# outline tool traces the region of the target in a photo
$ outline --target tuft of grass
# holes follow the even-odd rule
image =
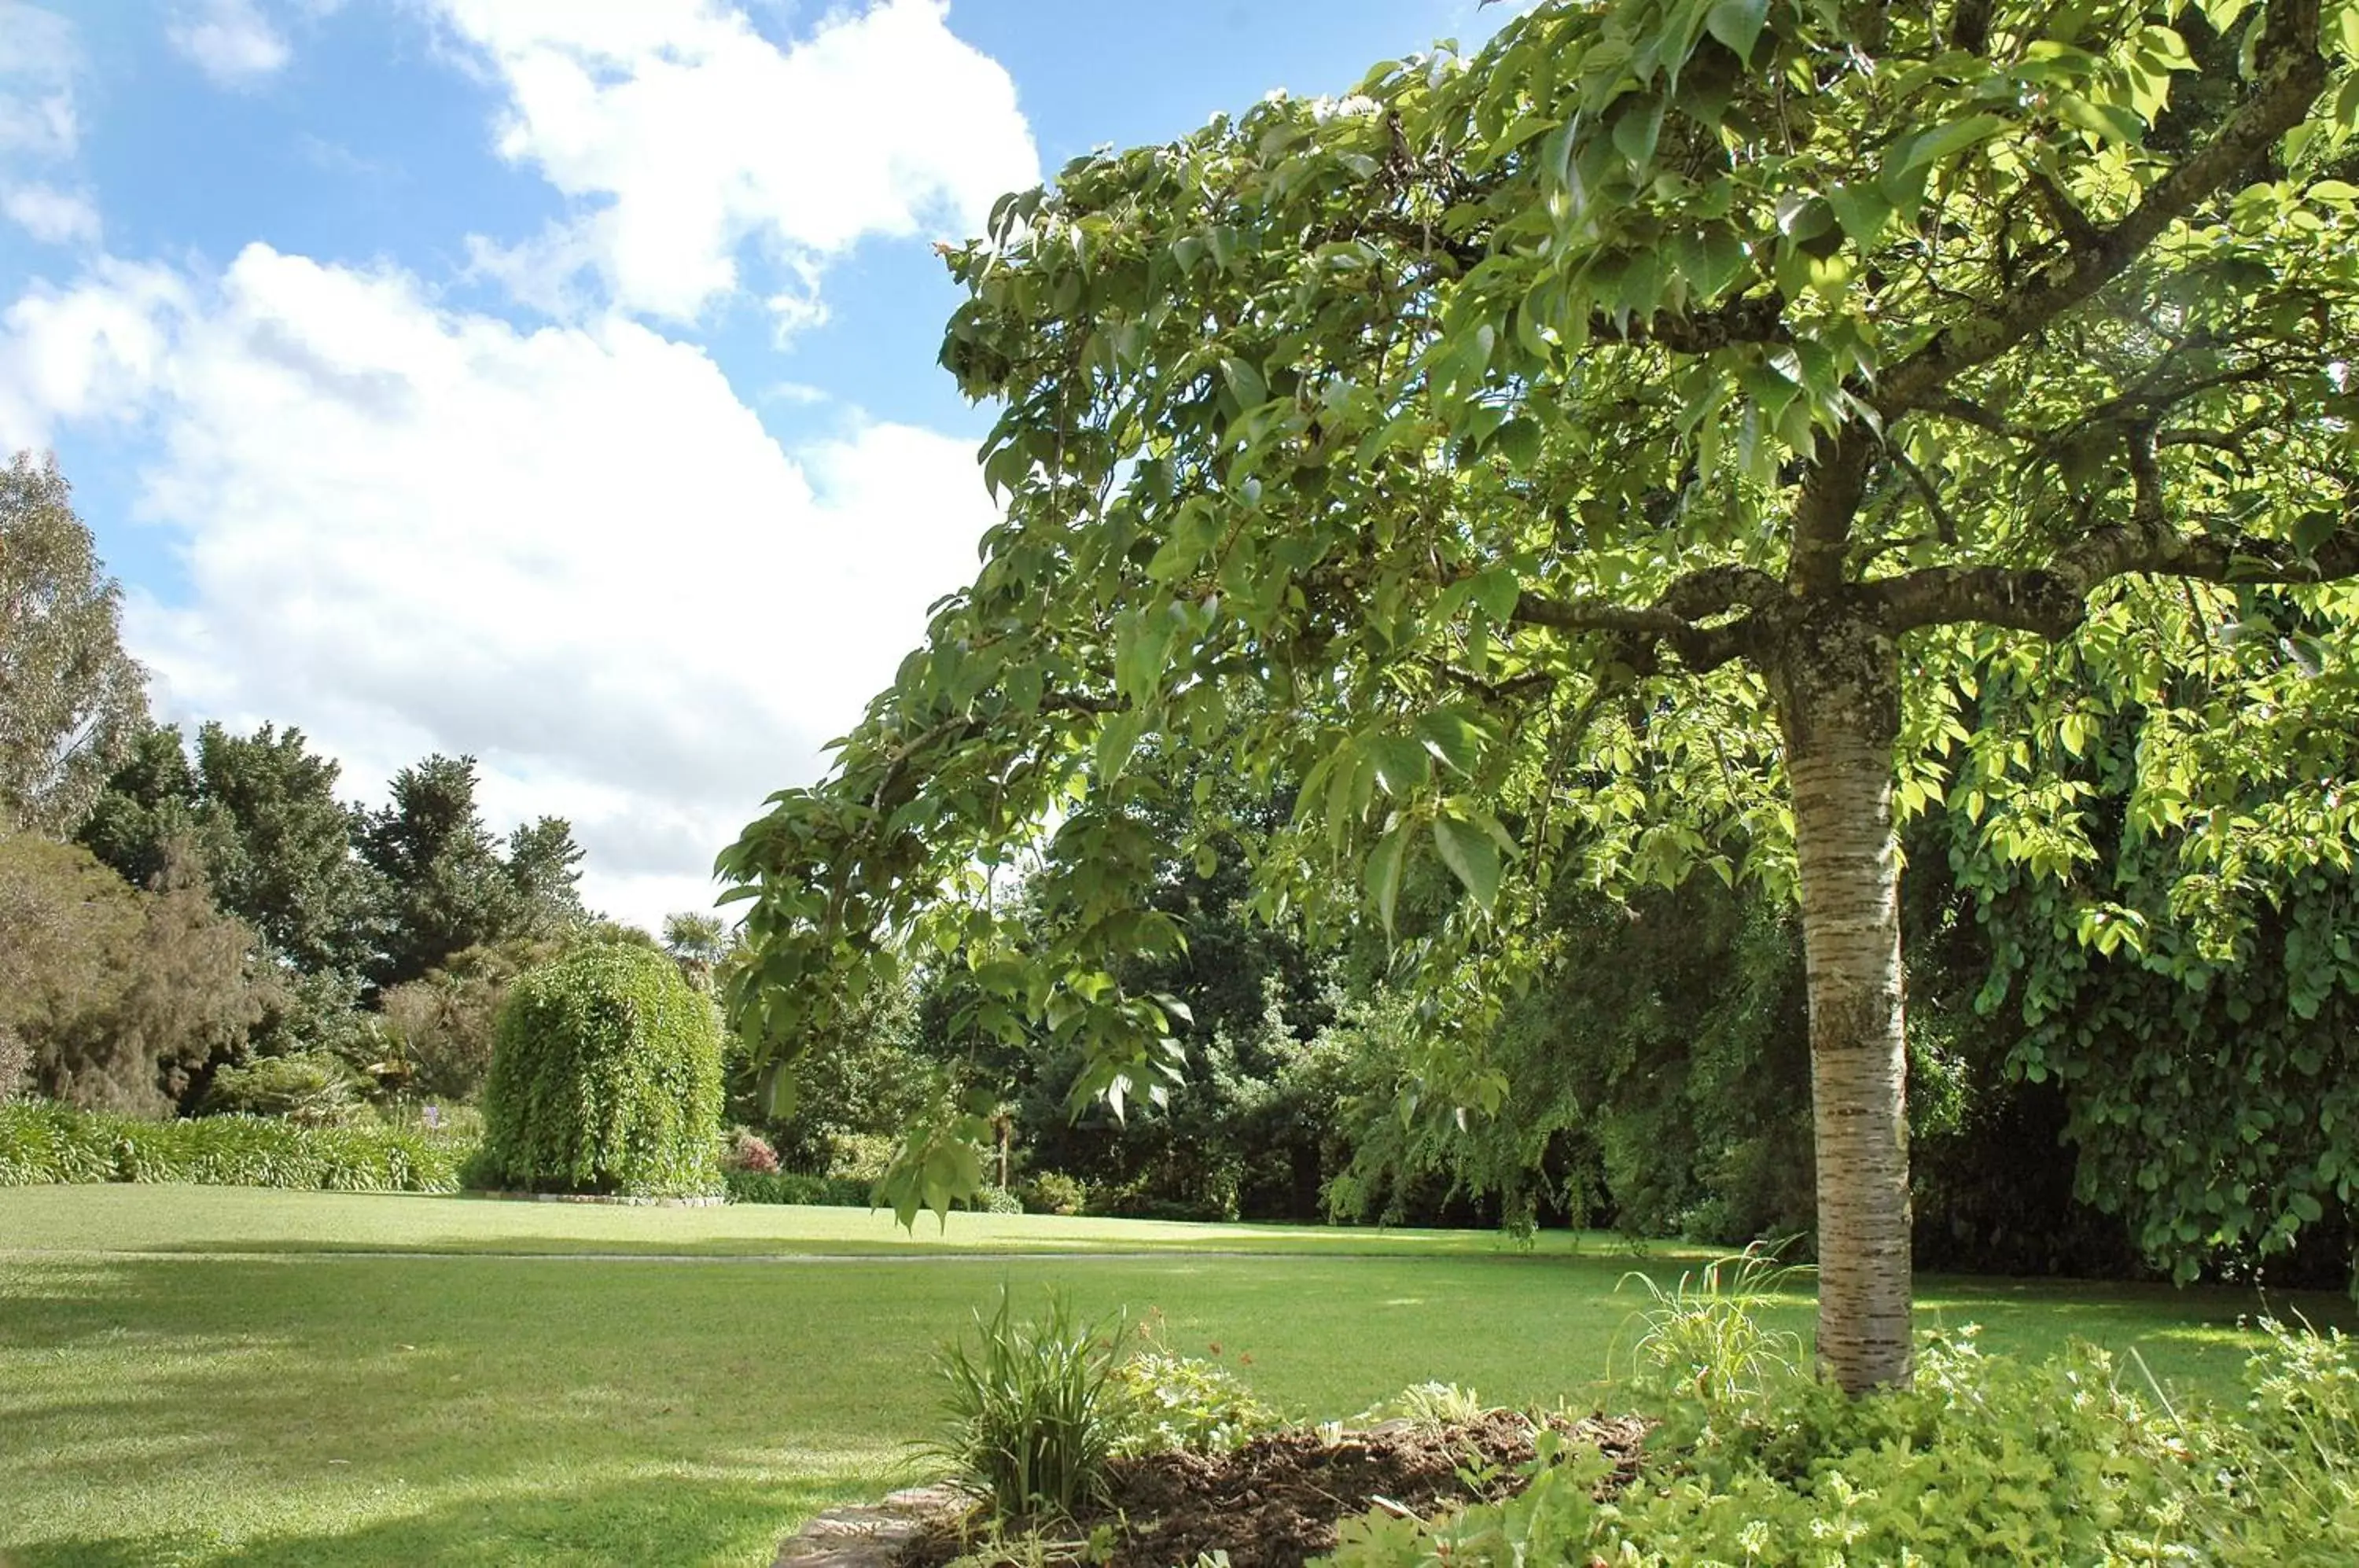
[[[971,1350],[964,1336],[949,1343],[938,1356],[937,1369],[944,1380],[942,1432],[920,1451],[949,1465],[958,1477],[987,1497],[1000,1518],[1070,1517],[1079,1505],[1104,1500],[1108,1466],[1125,1426],[1124,1391],[1114,1384],[1125,1329],[1121,1315],[1086,1323],[1076,1315],[1069,1293],[1052,1290],[1045,1314],[1027,1321],[1015,1318],[1012,1291],[1003,1284],[993,1313],[974,1312],[977,1345]]]
[[[1758,1243],[1684,1272],[1669,1286],[1644,1270],[1625,1273],[1622,1284],[1638,1282],[1651,1301],[1637,1312],[1631,1382],[1639,1388],[1659,1392],[1684,1392],[1723,1402],[1763,1390],[1773,1377],[1795,1375],[1806,1360],[1801,1334],[1773,1320],[1769,1310],[1811,1271],[1778,1261],[1786,1243]]]

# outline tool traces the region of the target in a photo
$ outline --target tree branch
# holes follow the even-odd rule
[[[1673,582],[1651,606],[1635,606],[1558,599],[1529,591],[1521,593],[1511,619],[1517,623],[1578,633],[1607,633],[1619,640],[1621,659],[1645,673],[1655,672],[1659,648],[1669,647],[1690,672],[1704,673],[1759,649],[1786,598],[1784,589],[1774,576],[1754,568],[1732,564],[1700,569]],[[1706,626],[1697,624],[1701,619],[1739,609],[1750,612],[1735,621]]]
[[[1885,377],[1876,404],[1887,422],[1908,409],[1930,406],[1959,373],[1988,362],[2119,277],[2169,225],[2251,166],[2278,137],[2301,121],[2326,82],[2326,64],[2319,49],[2320,0],[2270,0],[2256,56],[2260,70],[2256,89],[2205,145],[2157,182],[2125,218],[2077,243],[2002,304],[1944,329]]]
[[[1896,633],[1929,625],[1976,621],[2032,632],[2055,640],[2070,636],[2085,619],[2088,596],[2099,584],[2116,577],[2141,572],[2220,583],[2310,583],[2359,578],[2359,517],[2351,517],[2308,553],[2283,539],[2255,536],[2185,536],[2172,528],[2167,512],[2156,435],[2149,427],[2132,431],[2129,458],[2135,496],[2129,521],[2096,528],[2058,550],[2043,567],[1937,567],[1868,584],[1888,627]]]
[[[1850,548],[1851,528],[1864,491],[1869,459],[1878,438],[1856,420],[1845,428],[1806,474],[1794,510],[1794,539],[1787,580],[1795,593],[1811,595],[1831,594],[1842,585]]]

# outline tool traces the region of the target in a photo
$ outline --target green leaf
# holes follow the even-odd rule
[[[1517,415],[1505,421],[1490,437],[1490,447],[1506,458],[1512,466],[1519,471],[1528,470],[1538,459],[1541,447],[1541,433],[1538,423],[1527,416]]]
[[[1375,904],[1388,938],[1395,930],[1395,912],[1406,852],[1407,835],[1397,827],[1381,837],[1368,853],[1363,872],[1367,888]]]
[[[2058,94],[2051,102],[2059,113],[2067,122],[2096,134],[2101,139],[2126,145],[2135,144],[2143,139],[2145,125],[2127,110],[2112,103],[2096,103],[2076,94]]]
[[[1486,914],[1494,909],[1503,872],[1499,852],[1490,834],[1475,824],[1443,816],[1434,822],[1434,838],[1441,858]]]
[[[1110,785],[1117,779],[1127,766],[1145,730],[1145,715],[1136,710],[1130,710],[1105,716],[1095,744],[1094,758],[1096,778],[1101,787]]]
[[[1767,14],[1767,0],[1718,0],[1705,16],[1705,30],[1712,37],[1727,47],[1747,64],[1751,64],[1753,49],[1765,27]]]
[[[1904,174],[1938,163],[2004,129],[2008,122],[1997,115],[1986,113],[1967,116],[1910,137],[1902,144],[1897,171]]]
[[[1875,242],[1892,215],[1892,204],[1876,186],[1862,182],[1836,186],[1826,192],[1826,199],[1844,234],[1864,249]]]
[[[1520,581],[1513,569],[1506,566],[1495,566],[1481,572],[1474,580],[1473,593],[1475,600],[1494,623],[1504,626],[1511,619],[1521,594]]]
[[[1225,383],[1241,408],[1256,408],[1267,400],[1267,390],[1265,379],[1259,371],[1243,359],[1229,356],[1222,361],[1222,371]]]
[[[1416,722],[1417,732],[1433,754],[1462,773],[1471,773],[1478,764],[1484,737],[1482,730],[1456,710],[1440,709],[1422,713]]]
[[[1666,104],[1662,96],[1625,99],[1613,130],[1613,145],[1634,165],[1644,166],[1653,158],[1664,119]]]
[[[1405,735],[1378,735],[1368,738],[1364,747],[1374,757],[1379,780],[1390,795],[1404,800],[1426,786],[1430,777],[1431,759],[1420,742]]]
[[[2291,527],[2291,541],[2296,550],[2305,558],[2314,556],[2317,550],[2331,539],[2341,528],[2343,520],[2341,513],[2329,509],[2312,509],[2297,518]]]

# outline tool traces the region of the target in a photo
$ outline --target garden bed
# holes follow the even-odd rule
[[[1290,1568],[1335,1549],[1340,1525],[1374,1508],[1428,1516],[1465,1503],[1503,1498],[1522,1489],[1539,1429],[1519,1413],[1496,1410],[1465,1423],[1391,1422],[1370,1431],[1341,1433],[1298,1427],[1265,1435],[1224,1454],[1164,1453],[1115,1463],[1107,1504],[1082,1510],[1078,1519],[1042,1526],[1042,1539],[1069,1542],[1065,1555],[1114,1568],[1171,1568],[1213,1552],[1224,1552],[1232,1568]],[[891,1561],[897,1568],[939,1568],[960,1557],[991,1562],[985,1511],[979,1506],[938,1513]],[[1601,1449],[1615,1465],[1606,1485],[1618,1487],[1633,1475],[1647,1426],[1638,1418],[1598,1416],[1549,1421],[1574,1445]],[[1011,1549],[1029,1547],[1018,1531],[1006,1530]]]

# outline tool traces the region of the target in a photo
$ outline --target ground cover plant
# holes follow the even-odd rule
[[[1605,1466],[1565,1445],[1527,1465],[1528,1489],[1430,1522],[1372,1511],[1346,1530],[1338,1568],[1390,1568],[1461,1563],[1615,1563],[1636,1568],[1707,1562],[1806,1568],[1830,1563],[1975,1564],[2003,1561],[2092,1566],[2195,1562],[2234,1568],[2359,1561],[2359,1362],[2350,1341],[2269,1322],[2245,1368],[2243,1408],[2180,1403],[2103,1351],[2081,1344],[2038,1364],[1984,1355],[1971,1331],[1922,1335],[1916,1386],[1872,1401],[1851,1400],[1794,1363],[1697,1367],[1678,1349],[1651,1359],[1637,1389],[1661,1414],[1634,1474],[1607,1480]]]
[[[1626,1365],[1645,1293],[1622,1279],[1642,1266],[1670,1288],[1696,1257],[1636,1258],[1605,1237],[1548,1234],[1527,1253],[1488,1233],[1386,1233],[957,1214],[911,1237],[883,1213],[759,1205],[667,1211],[408,1196],[119,1185],[8,1189],[0,1200],[0,1552],[17,1568],[108,1565],[644,1563],[760,1564],[803,1513],[909,1480],[906,1443],[933,1427],[937,1389],[922,1350],[993,1304],[1003,1281],[1027,1302],[1060,1286],[1083,1318],[1160,1308],[1170,1350],[1223,1366],[1288,1418],[1346,1416],[1429,1379],[1480,1389],[1486,1401],[1594,1404],[1610,1362]],[[1933,1279],[1920,1295],[1928,1318],[1983,1323],[1986,1347],[2038,1358],[2077,1332],[2122,1354],[2135,1346],[2172,1387],[2234,1399],[2252,1292]],[[2273,1304],[2339,1323],[2343,1299],[2314,1294]],[[1807,1328],[1806,1293],[1774,1301],[1773,1326]]]

